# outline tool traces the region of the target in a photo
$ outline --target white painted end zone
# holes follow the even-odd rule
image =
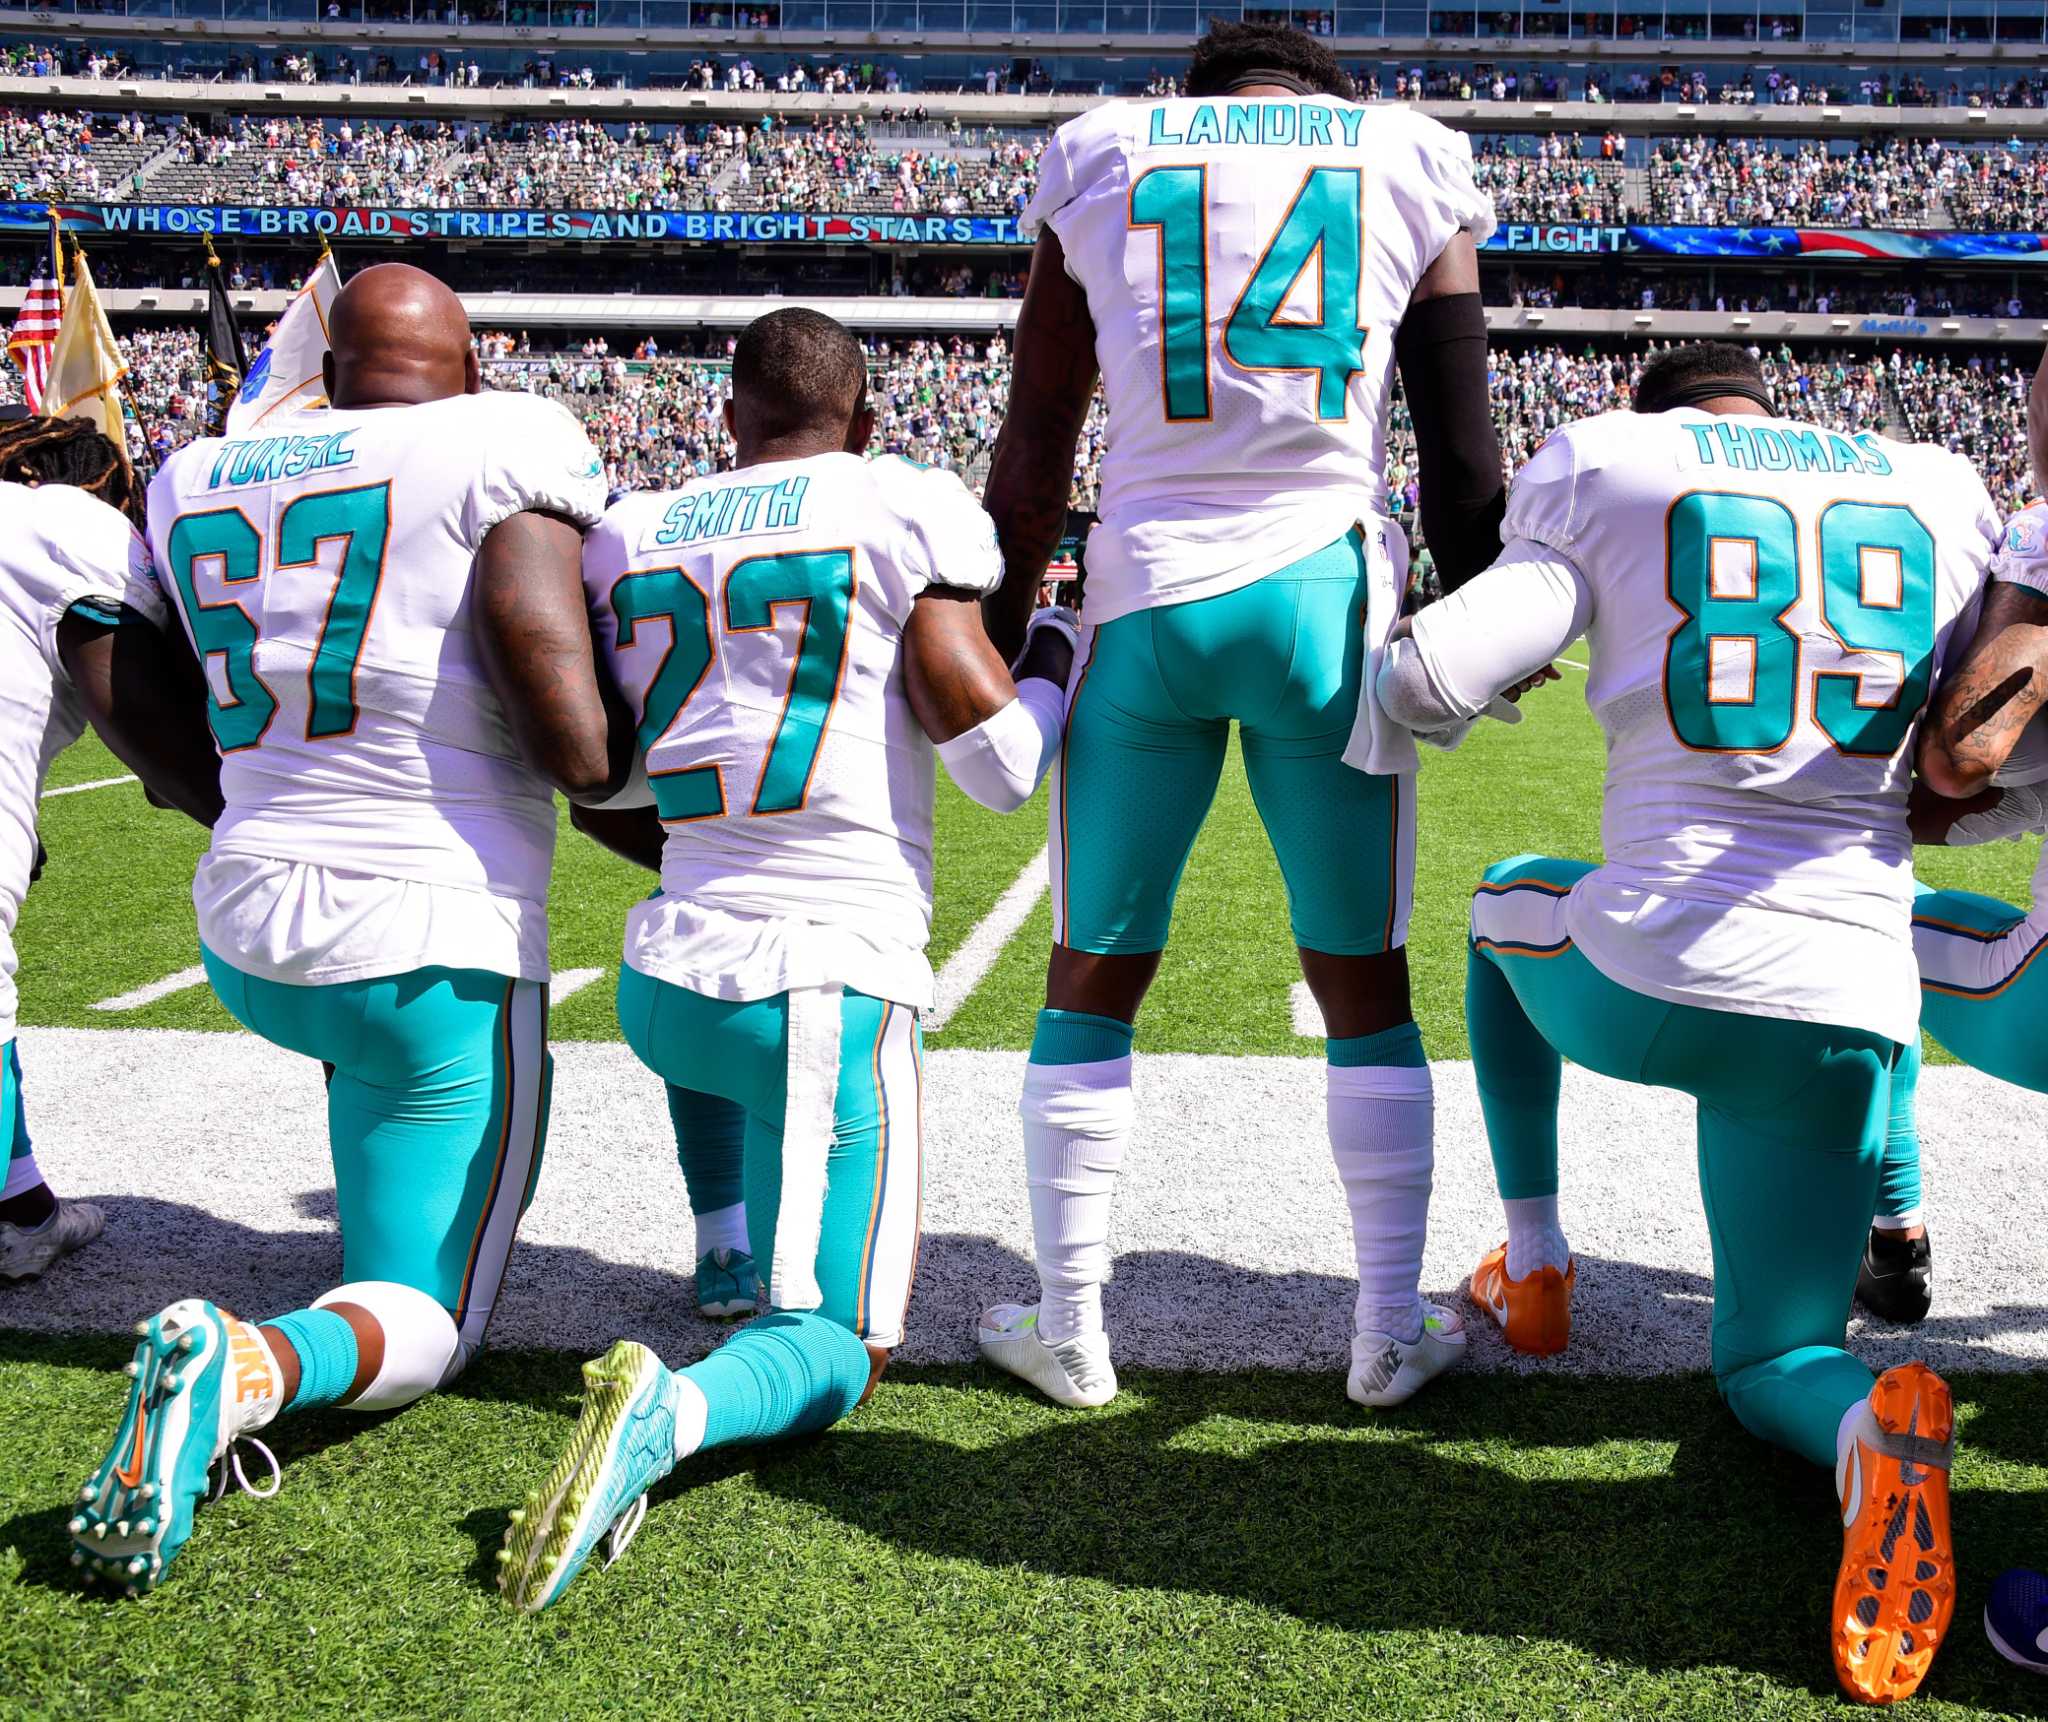
[[[57,1188],[107,1205],[107,1237],[38,1282],[0,1291],[0,1327],[113,1332],[175,1297],[205,1292],[261,1316],[306,1303],[340,1277],[320,1071],[314,1064],[241,1034],[23,1029],[19,1040],[38,1156]],[[1337,1370],[1344,1355],[1351,1298],[1349,1234],[1323,1135],[1323,1064],[1310,1058],[1160,1056],[1137,1061],[1138,1124],[1116,1213],[1117,1275],[1105,1295],[1120,1363],[1217,1369],[1263,1366]],[[718,1331],[690,1315],[694,1247],[660,1084],[622,1045],[559,1044],[549,1153],[491,1328],[493,1344],[594,1351],[625,1333],[680,1361],[710,1348]],[[1473,1367],[1653,1375],[1707,1364],[1710,1256],[1697,1192],[1689,1102],[1567,1069],[1563,1115],[1564,1217],[1581,1260],[1574,1338],[1567,1357],[1538,1365],[1515,1357],[1474,1317]],[[1921,1092],[1937,1270],[1936,1316],[1919,1331],[1866,1328],[1851,1343],[1877,1364],[1924,1356],[1938,1367],[2039,1368],[2048,1365],[2048,1307],[2044,1307],[2038,1098],[1963,1069],[1926,1071]],[[1030,1295],[1029,1226],[1015,1108],[1024,1054],[937,1050],[927,1058],[925,1240],[905,1359],[969,1361],[973,1317],[989,1300]],[[1469,1064],[1437,1064],[1438,1184],[1423,1285],[1453,1298],[1474,1260],[1502,1234]]]
[[[607,970],[596,968],[576,968],[553,973],[550,983],[550,1006],[558,1006],[607,974]]]

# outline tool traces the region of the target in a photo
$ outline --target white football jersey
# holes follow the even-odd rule
[[[1930,700],[1954,627],[1977,598],[1999,536],[1999,521],[1979,476],[1964,458],[1936,447],[1832,433],[1793,421],[1682,410],[1652,415],[1608,413],[1554,433],[1514,480],[1503,535],[1555,549],[1583,580],[1590,665],[1587,699],[1606,735],[1603,865],[1570,894],[1566,923],[1576,943],[1609,978],[1656,997],[1734,1011],[1862,1027],[1902,1042],[1917,1032],[1919,991],[1910,938],[1911,842],[1905,815],[1915,723]]]
[[[520,393],[486,393],[400,408],[325,411],[269,437],[197,441],[171,456],[149,490],[149,530],[157,577],[206,667],[226,806],[196,888],[204,937],[231,884],[245,932],[286,944],[221,952],[262,972],[332,980],[437,962],[546,976],[544,905],[556,827],[549,787],[523,763],[472,636],[471,565],[487,533],[517,512],[546,509],[587,525],[603,511],[602,463],[574,419],[559,405]],[[307,924],[287,932],[284,912],[250,901],[250,866],[270,880],[290,865],[481,894],[519,905],[528,925],[517,957],[451,949],[465,942],[446,914],[436,941],[450,950],[426,955],[388,923],[374,941],[358,935],[345,960],[334,957],[340,919],[364,923],[369,907],[309,878],[290,911]]]
[[[838,984],[921,1008],[929,1002],[932,975],[923,952],[930,928],[934,753],[904,694],[903,635],[914,602],[929,584],[986,593],[1002,573],[992,522],[955,476],[895,459],[832,454],[742,469],[619,500],[585,542],[585,581],[602,645],[637,716],[647,782],[667,830],[660,895],[632,911],[625,961],[648,975],[712,996],[758,999],[792,987]]]
[[[1990,572],[1991,580],[2022,585],[2048,599],[2048,504],[2037,500],[2009,518]],[[2037,786],[2048,784],[2048,710],[2043,710],[2030,722],[1994,779],[1997,784]],[[2044,845],[2031,881],[2031,903],[2036,912],[2048,911],[2048,845]],[[2048,822],[2034,827],[2035,834],[2048,835]]]
[[[1233,590],[1332,543],[1369,511],[1384,513],[1388,406],[1394,364],[1393,335],[1419,279],[1461,229],[1483,242],[1495,225],[1490,199],[1474,185],[1468,141],[1458,132],[1405,107],[1296,96],[1282,99],[1182,99],[1106,102],[1059,128],[1044,154],[1025,224],[1051,226],[1089,305],[1109,413],[1097,529],[1088,541],[1088,621]]]
[[[79,700],[61,666],[57,645],[58,624],[72,605],[84,599],[120,600],[130,580],[147,577],[148,554],[141,538],[119,511],[76,487],[0,484],[0,1047],[14,1037],[17,1011],[16,956],[12,936],[33,869],[39,796],[51,758],[81,735],[85,723]]]

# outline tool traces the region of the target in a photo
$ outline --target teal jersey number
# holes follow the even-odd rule
[[[1672,505],[1667,532],[1667,592],[1685,618],[1668,642],[1663,689],[1673,731],[1685,746],[1705,751],[1769,754],[1793,735],[1801,674],[1799,637],[1783,618],[1799,597],[1803,582],[1798,533],[1790,511],[1772,498],[1695,492]],[[1864,672],[1840,669],[1813,671],[1813,720],[1841,753],[1887,759],[1903,744],[1930,691],[1934,642],[1935,548],[1926,526],[1904,505],[1837,501],[1823,510],[1818,523],[1822,622],[1847,650],[1890,656],[1899,667],[1897,694],[1881,704],[1864,699]],[[1737,668],[1748,672],[1739,688],[1734,681]]]
[[[1351,380],[1364,369],[1367,333],[1358,321],[1363,258],[1363,174],[1359,169],[1313,168],[1308,173],[1271,241],[1258,261],[1223,329],[1223,352],[1230,362],[1247,371],[1301,371],[1317,377],[1316,412],[1321,421],[1346,418]],[[1154,168],[1138,178],[1130,192],[1129,226],[1158,229],[1163,394],[1168,422],[1204,421],[1211,417],[1205,169],[1197,165]],[[1314,321],[1282,315],[1294,289],[1312,266],[1317,286]]]
[[[1161,303],[1163,392],[1167,419],[1174,422],[1207,420],[1211,413],[1208,349],[1206,226],[1206,170],[1199,166],[1153,168],[1132,185],[1129,202],[1129,226],[1157,228]]]
[[[287,505],[279,520],[277,573],[313,567],[323,542],[341,538],[346,544],[309,673],[310,701],[306,732],[309,740],[350,734],[356,725],[355,677],[382,577],[390,524],[390,482],[357,488],[302,496]]]
[[[1367,332],[1357,325],[1362,261],[1362,170],[1317,168],[1310,171],[1224,328],[1224,349],[1230,360],[1244,370],[1307,371],[1317,375],[1317,417],[1323,421],[1346,418],[1351,380],[1364,368]],[[1312,265],[1316,273],[1316,314],[1313,322],[1282,317],[1282,311],[1297,283]]]
[[[1664,679],[1666,702],[1677,737],[1690,749],[1768,754],[1790,740],[1795,717],[1799,637],[1781,617],[1797,601],[1800,585],[1797,527],[1790,510],[1776,500],[1740,495],[1695,492],[1680,499],[1668,513],[1668,594],[1687,619],[1669,640]],[[1733,655],[1750,665],[1746,696],[1731,696],[1725,680],[1717,690],[1713,666]]]
[[[667,620],[672,640],[651,683],[638,731],[638,745],[643,756],[661,739],[702,684],[713,660],[709,604],[702,590],[677,566],[629,574],[615,585],[612,596],[620,646],[633,646],[639,622]],[[686,821],[723,815],[725,807],[720,767],[711,764],[649,774],[659,816],[665,821]]]
[[[1818,531],[1822,566],[1822,615],[1828,627],[1851,649],[1897,656],[1902,669],[1896,697],[1881,705],[1864,704],[1860,675],[1845,671],[1817,673],[1814,688],[1814,719],[1843,753],[1887,759],[1898,749],[1927,698],[1932,674],[1936,556],[1932,534],[1911,510],[1901,505],[1835,502],[1822,512]]]
[[[854,586],[854,563],[851,551],[838,550],[751,557],[733,566],[725,586],[726,627],[732,632],[773,628],[778,605],[802,603],[804,618],[782,718],[770,746],[751,810],[758,815],[800,810],[804,803],[843,675]]]
[[[224,704],[209,679],[209,724],[222,754],[243,750],[260,743],[277,709],[277,700],[254,671],[253,654],[259,631],[255,620],[233,598],[211,605],[199,602],[193,575],[198,562],[218,560],[222,584],[232,587],[248,585],[261,577],[262,535],[238,508],[185,515],[174,522],[166,541],[171,575],[178,588],[193,642],[202,659],[221,657],[230,698]]]

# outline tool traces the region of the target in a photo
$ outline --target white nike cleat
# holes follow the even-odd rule
[[[103,1211],[95,1205],[81,1201],[60,1199],[57,1211],[39,1227],[31,1228],[0,1222],[0,1279],[18,1281],[37,1277],[61,1257],[84,1247],[100,1237],[106,1223]]]
[[[1404,1403],[1429,1381],[1458,1363],[1465,1354],[1466,1336],[1459,1317],[1452,1310],[1425,1301],[1423,1329],[1415,1342],[1404,1342],[1382,1332],[1360,1331],[1352,1340],[1352,1365],[1347,1384],[1347,1395],[1358,1404],[1383,1409]]]
[[[1100,1329],[1049,1345],[1038,1333],[1038,1306],[1003,1304],[987,1309],[980,1318],[977,1343],[984,1359],[1030,1384],[1056,1402],[1076,1409],[1106,1405],[1119,1391],[1106,1333]]]

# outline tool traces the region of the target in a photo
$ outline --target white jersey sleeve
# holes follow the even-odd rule
[[[464,533],[477,548],[492,529],[517,513],[528,511],[556,512],[586,528],[603,515],[607,485],[601,458],[580,425],[561,403],[538,396],[509,391],[491,395],[488,433],[482,459],[464,509]]]
[[[8,533],[19,533],[18,550],[8,558],[8,573],[15,589],[9,602],[35,615],[39,642],[53,674],[61,674],[56,647],[56,626],[74,603],[96,599],[101,607],[126,602],[160,624],[165,613],[145,540],[120,512],[86,492],[69,486],[45,485],[27,491]]]
[[[906,577],[921,579],[922,584],[949,587],[985,596],[1001,583],[1003,568],[993,520],[956,474],[889,456],[870,463],[869,478],[901,524],[902,546],[897,560]]]
[[[2048,598],[2048,502],[2036,501],[2016,513],[2006,522],[1990,572],[1990,580],[2021,586]]]
[[[1386,455],[1394,334],[1422,277],[1460,230],[1483,240],[1493,229],[1492,205],[1474,183],[1467,141],[1434,120],[1397,106],[1290,97],[1106,102],[1062,126],[1049,147],[1026,219],[1057,234],[1068,273],[1085,294],[1108,413],[1098,526],[1089,543],[1088,620],[1101,623],[1138,609],[1224,593],[1326,547],[1386,503]]]

